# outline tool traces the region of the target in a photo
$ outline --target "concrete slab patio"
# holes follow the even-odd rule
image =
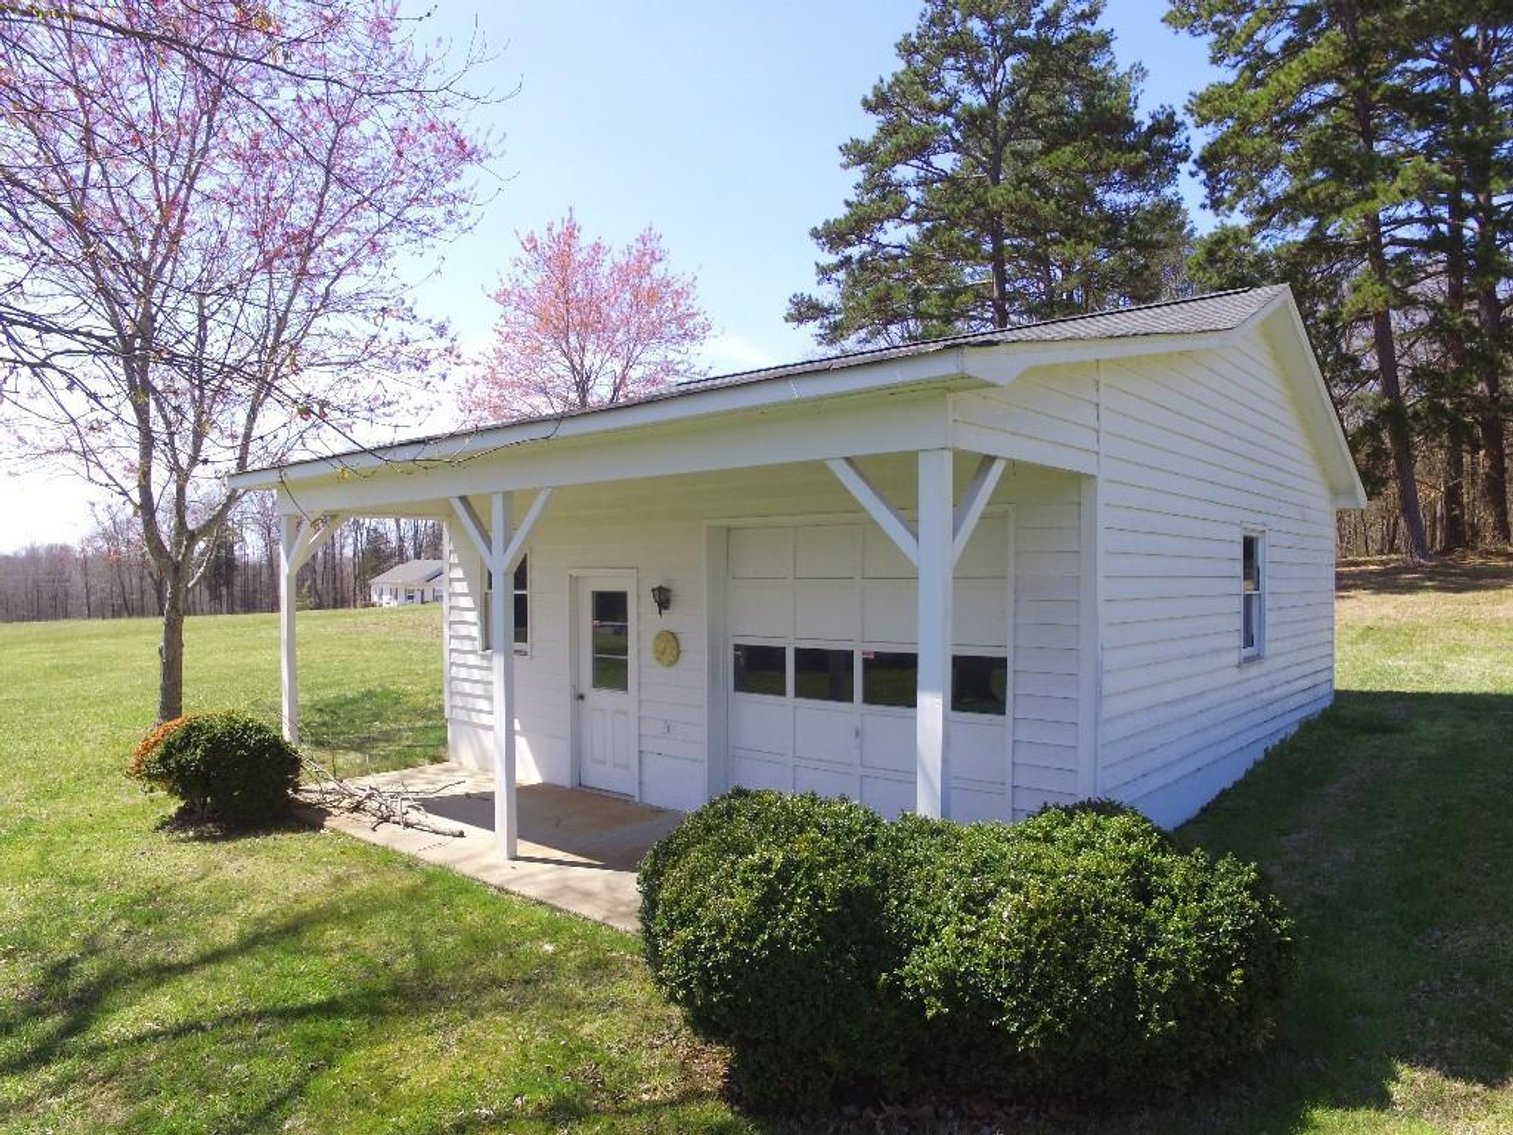
[[[439,835],[386,823],[374,828],[371,818],[339,812],[320,811],[321,825],[458,872],[505,890],[629,931],[636,930],[639,901],[634,870],[650,845],[677,826],[683,814],[585,790],[543,784],[518,786],[519,857],[512,862],[500,858],[493,833],[494,777],[449,762],[353,779],[357,783],[413,791],[430,816],[462,830],[462,836]]]

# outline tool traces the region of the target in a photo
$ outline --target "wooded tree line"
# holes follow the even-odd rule
[[[1510,541],[1508,480],[1510,243],[1513,239],[1513,10],[1505,0],[1309,0],[1263,5],[1251,0],[1170,0],[1166,22],[1204,40],[1225,77],[1194,94],[1188,112],[1209,134],[1196,157],[1210,206],[1226,223],[1198,239],[1174,187],[1189,150],[1185,126],[1171,108],[1137,111],[1143,69],[1118,67],[1099,0],[929,0],[913,32],[897,45],[901,66],[862,101],[876,129],[841,146],[843,164],[859,176],[843,213],[812,230],[827,259],[816,267],[823,292],[792,297],[788,320],[812,326],[824,345],[862,346],[992,328],[1198,292],[1284,281],[1291,284],[1375,506],[1340,523],[1345,552],[1426,554]]]
[[[141,540],[139,528],[128,514],[104,513],[91,534],[77,544],[36,545],[0,557],[0,622],[131,617],[161,617],[164,601],[163,582]],[[297,603],[312,608],[346,608],[368,605],[370,579],[399,563],[413,559],[442,557],[442,526],[436,521],[356,518],[343,523],[329,542],[300,570],[296,580]],[[190,615],[268,612],[279,609],[279,517],[268,494],[249,496],[233,510],[210,551],[207,566],[185,596],[185,612]]]

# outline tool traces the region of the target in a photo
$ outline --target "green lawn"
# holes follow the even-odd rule
[[[647,986],[635,940],[337,836],[299,830],[228,841],[199,841],[154,829],[171,807],[121,777],[120,767],[154,707],[153,627],[143,622],[0,626],[5,731],[0,736],[0,1132],[208,1132],[739,1131],[756,1129],[718,1099],[719,1058],[692,1042]],[[1304,939],[1305,977],[1269,1052],[1216,1088],[1155,1107],[1007,1112],[1004,1128],[1042,1132],[1513,1132],[1513,564],[1409,574],[1372,568],[1348,575],[1340,604],[1340,703],[1183,831],[1186,838],[1262,860],[1294,910]],[[442,747],[436,608],[302,615],[301,679],[308,735],[348,770],[425,761]],[[190,708],[242,705],[272,715],[278,683],[275,620],[256,616],[189,621]],[[942,1129],[982,1131],[980,1117]]]

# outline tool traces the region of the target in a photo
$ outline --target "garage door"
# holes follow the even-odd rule
[[[848,796],[892,817],[915,803],[914,715],[917,648],[915,569],[879,529],[869,523],[732,528],[728,532],[729,766],[732,784]],[[985,515],[957,566],[954,602],[953,698],[950,722],[952,815],[965,820],[1008,817],[1010,741],[1011,516]]]

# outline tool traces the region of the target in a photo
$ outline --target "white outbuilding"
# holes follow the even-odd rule
[[[415,559],[403,562],[369,579],[369,600],[371,605],[378,607],[395,607],[444,601],[446,561],[438,559]]]
[[[644,399],[565,416],[523,421],[239,475],[237,488],[275,490],[285,519],[284,710],[287,731],[298,732],[291,576],[337,520],[353,514],[440,518],[449,533],[444,621],[445,709],[452,760],[495,770],[500,850],[514,854],[516,780],[582,786],[686,810],[737,784],[846,795],[891,816],[905,809],[966,820],[1019,818],[1048,803],[1102,795],[1134,804],[1165,825],[1183,821],[1334,696],[1333,580],[1336,510],[1364,505],[1363,489],[1289,291],[1273,287],[1229,292],[691,382]]]

